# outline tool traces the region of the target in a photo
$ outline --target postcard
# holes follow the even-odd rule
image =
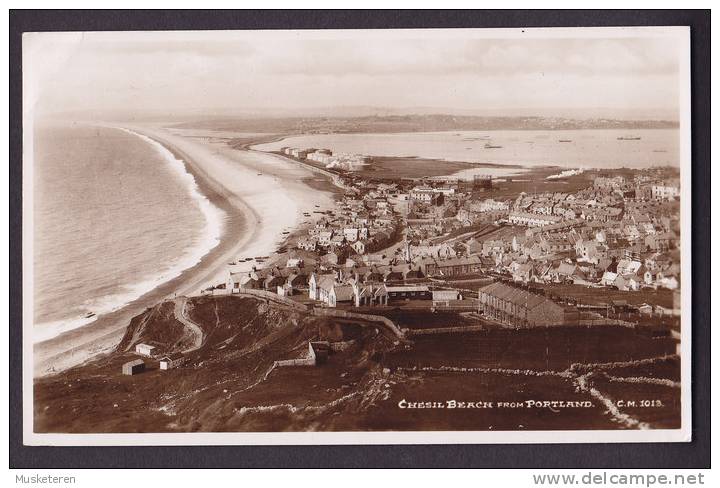
[[[690,110],[689,29],[684,27],[586,28],[74,32],[23,34],[23,109],[24,443],[28,445],[184,445],[649,442],[690,442],[690,290]]]

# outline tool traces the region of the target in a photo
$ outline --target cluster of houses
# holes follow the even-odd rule
[[[321,164],[326,168],[330,169],[334,168],[346,171],[356,171],[367,165],[371,162],[371,157],[361,154],[337,152],[335,153],[329,149],[304,149],[288,147],[282,147],[281,152],[286,155],[291,156],[297,159],[310,161]]]
[[[593,186],[576,192],[568,193],[561,192],[534,194],[521,193],[513,202],[488,199],[481,201],[465,200],[457,213],[457,219],[463,226],[470,226],[482,220],[487,220],[489,213],[494,221],[501,220],[514,225],[530,227],[571,226],[575,220],[592,221],[610,224],[625,220],[628,226],[649,224],[655,218],[665,215],[677,215],[678,203],[680,193],[678,179],[662,179],[637,176],[631,181],[621,176],[609,177],[599,176],[593,180]],[[653,230],[648,227],[648,234],[654,234]]]
[[[380,192],[371,192],[361,196],[350,194],[345,196],[335,212],[330,212],[307,231],[307,235],[299,239],[297,246],[300,250],[315,253],[329,264],[341,264],[348,255],[361,256],[378,251],[392,244],[400,229],[400,222],[387,195]]]
[[[487,259],[483,263],[486,269],[510,276],[515,281],[527,282],[570,283],[592,286],[609,286],[625,291],[636,291],[644,287],[677,289],[679,285],[679,238],[676,232],[664,231],[631,239],[622,228],[611,228],[576,221],[574,226],[564,229],[516,234],[511,237],[490,239],[482,242],[472,239],[464,243],[469,252],[477,252],[482,258],[490,258],[494,264],[487,266]]]
[[[309,298],[323,303],[330,307],[335,307],[344,302],[358,307],[365,306],[381,306],[388,305],[391,301],[404,300],[429,300],[433,298],[432,293],[427,285],[421,285],[393,284],[389,282],[385,282],[381,276],[363,276],[356,273],[351,277],[345,280],[339,280],[335,273],[319,274],[312,273],[308,286]]]
[[[641,173],[631,179],[620,176],[597,176],[591,186],[574,192],[529,194],[523,193],[512,199],[479,199],[446,182],[418,184],[412,181],[374,182],[352,177],[346,193],[335,209],[309,227],[287,259],[266,268],[229,274],[225,288],[231,291],[243,288],[265,290],[285,296],[300,295],[325,306],[383,306],[396,301],[428,300],[428,304],[462,301],[461,291],[438,286],[436,281],[478,276],[507,282],[479,291],[477,308],[500,321],[512,320],[529,324],[566,323],[572,315],[552,300],[511,286],[506,283],[577,284],[590,287],[609,287],[626,292],[661,288],[676,290],[680,287],[679,208],[677,181],[658,175]],[[462,233],[465,227],[482,228],[484,224],[490,231]],[[451,300],[442,299],[442,294],[457,296]]]
[[[513,201],[496,201],[491,199],[463,202],[457,214],[457,221],[465,228],[483,221],[504,224],[509,231],[482,238],[470,238],[452,246],[422,246],[413,249],[416,257],[434,256],[438,260],[477,256],[481,261],[478,265],[485,271],[497,273],[521,282],[569,282],[592,286],[608,286],[627,291],[635,291],[646,287],[676,289],[679,285],[679,209],[677,181],[672,179],[659,180],[642,175],[632,180],[620,176],[610,177],[598,176],[591,187],[572,193],[521,194]],[[436,223],[419,231],[423,239],[448,231],[447,227]]]

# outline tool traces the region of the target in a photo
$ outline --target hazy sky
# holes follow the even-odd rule
[[[26,107],[36,106],[40,111],[95,110],[167,111],[173,113],[207,108],[221,112],[359,106],[403,108],[434,107],[466,111],[510,111],[541,112],[545,110],[599,108],[639,114],[661,111],[673,114],[679,105],[681,58],[686,47],[681,30],[596,30],[591,38],[580,38],[583,31],[551,31],[552,39],[536,30],[520,31],[398,31],[222,32],[29,34],[23,39]]]

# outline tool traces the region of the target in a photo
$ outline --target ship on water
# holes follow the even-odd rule
[[[617,140],[622,141],[634,141],[641,140],[641,137],[639,136],[620,136],[622,137],[618,137]]]
[[[559,141],[557,142],[564,143],[569,143],[573,141],[569,139],[559,139]]]
[[[490,143],[486,143],[484,146],[485,149],[498,149],[504,147],[499,145],[494,145]]]

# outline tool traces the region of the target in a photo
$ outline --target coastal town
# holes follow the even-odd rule
[[[211,294],[240,293],[246,290],[264,290],[315,307],[358,309],[380,313],[387,307],[435,313],[449,310],[473,315],[478,325],[516,328],[581,325],[649,326],[658,334],[679,334],[680,297],[679,173],[670,167],[629,171],[569,170],[543,178],[547,183],[573,179],[570,191],[543,191],[543,181],[521,185],[525,191],[503,191],[513,178],[494,178],[480,174],[469,180],[446,177],[389,180],[359,177],[354,170],[372,164],[372,158],[358,154],[335,154],[330,150],[285,147],[278,153],[333,177],[340,189],[335,210],[306,213],[306,226],[288,238],[277,254],[254,262],[251,270],[237,270],[243,263],[229,263],[226,282],[204,291]]]
[[[226,132],[159,129],[138,128],[182,160],[209,196],[232,189],[253,210],[225,199],[212,200],[228,216],[222,242],[190,275],[145,300],[143,308],[118,318],[121,329],[88,346],[107,351],[79,364],[69,355],[61,356],[70,368],[51,355],[40,365],[49,372],[35,381],[36,422],[40,431],[153,431],[398,430],[511,430],[563,428],[604,429],[675,428],[679,427],[681,358],[681,292],[680,175],[676,166],[595,167],[579,158],[575,165],[463,163],[422,158],[376,156],[345,150],[285,145],[293,136],[274,133],[258,137]],[[446,414],[421,405],[473,404],[479,394],[486,408]],[[638,139],[617,134],[610,144],[619,150],[631,149]],[[543,145],[569,147],[569,138],[548,135]],[[477,137],[481,149],[503,145],[482,134]],[[89,402],[88,395],[101,395],[107,402]],[[450,132],[446,136],[457,142],[466,136]],[[558,414],[550,405],[572,405]]]
[[[378,159],[363,154],[291,147],[265,153],[218,137],[200,144],[265,158],[302,171],[304,185],[324,193],[295,208],[297,226],[275,226],[281,236],[253,248],[265,255],[224,254],[216,277],[187,293],[169,295],[133,317],[110,354],[35,382],[39,424],[42,430],[98,431],[124,429],[164,431],[350,430],[362,427],[371,430],[436,428],[506,430],[562,428],[569,422],[583,428],[610,429],[678,428],[681,349],[680,189],[678,168],[570,169],[554,166],[520,168],[501,176],[487,174],[481,164],[469,178],[453,174],[407,177],[373,176]],[[481,392],[484,408],[444,415],[422,405],[465,404]],[[88,407],[84,395],[67,389],[64,380],[111,400]],[[48,401],[63,398],[59,411],[49,415]],[[148,412],[139,422],[126,415],[141,408]],[[252,170],[259,179],[273,179],[259,165]],[[561,415],[546,405],[567,404]],[[406,414],[423,407],[423,416]]]

